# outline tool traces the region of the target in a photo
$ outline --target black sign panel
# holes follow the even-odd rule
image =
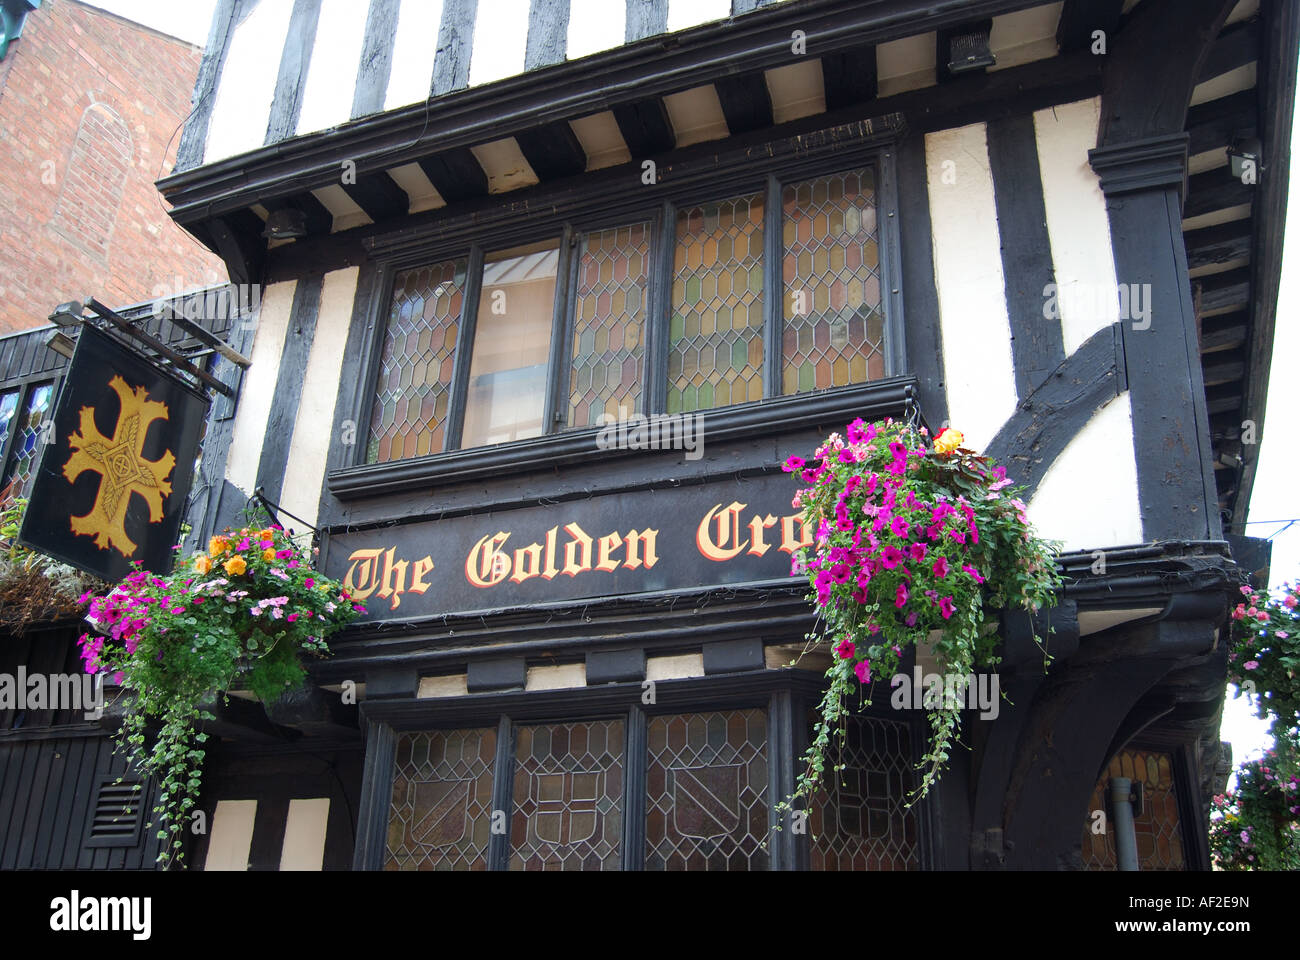
[[[131,572],[134,560],[159,575],[171,570],[208,403],[208,397],[97,329],[83,326],[72,362],[64,379],[18,541],[113,583]]]
[[[325,569],[368,606],[368,620],[395,620],[579,599],[768,580],[790,576],[792,552],[811,543],[811,534],[790,502],[797,485],[783,472],[747,479],[614,494],[571,502],[331,535],[326,548]]]

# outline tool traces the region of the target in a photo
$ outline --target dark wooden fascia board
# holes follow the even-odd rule
[[[814,4],[782,5],[761,9],[737,20],[711,24],[673,34],[670,44],[656,37],[585,58],[460,91],[441,99],[435,112],[423,103],[351,122],[329,131],[297,137],[163,178],[157,184],[183,221],[198,207],[210,214],[256,201],[248,196],[273,195],[288,179],[320,186],[335,179],[340,159],[353,159],[359,171],[392,168],[427,155],[435,143],[439,149],[473,145],[629,102],[686,89],[732,74],[788,65],[792,59],[790,35],[795,28],[817,38],[819,54],[901,38],[948,25],[1038,6],[1039,0],[878,0],[850,6],[828,0]]]
[[[1300,6],[1292,0],[1263,0],[1265,49],[1257,84],[1263,121],[1264,153],[1260,185],[1261,197],[1254,209],[1255,243],[1251,268],[1253,293],[1251,334],[1243,401],[1244,417],[1255,421],[1258,435],[1262,436],[1272,357],[1288,198],[1293,117],[1297,92],[1297,50],[1300,46]],[[1232,527],[1239,532],[1246,519],[1257,466],[1259,446],[1254,444],[1244,458],[1238,493],[1232,508]]]

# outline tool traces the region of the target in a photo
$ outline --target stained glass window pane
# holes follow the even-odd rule
[[[1170,753],[1145,750],[1125,749],[1117,753],[1095,786],[1085,815],[1082,836],[1082,854],[1084,870],[1117,870],[1117,862],[1113,829],[1097,835],[1092,833],[1092,810],[1104,810],[1108,819],[1111,815],[1107,798],[1111,777],[1123,777],[1142,782],[1144,792],[1142,813],[1133,817],[1140,870],[1185,870],[1186,865],[1172,761]]]
[[[399,272],[395,277],[393,297],[377,383],[368,454],[368,462],[382,462],[439,453],[444,449],[454,354],[463,306],[463,294],[467,269],[466,261],[461,259]]]
[[[769,865],[768,853],[762,847],[769,829],[766,712],[751,709],[652,717],[648,721],[647,803],[645,865],[648,870],[766,870]]]
[[[616,419],[641,411],[641,370],[647,290],[650,265],[650,224],[639,223],[629,226],[589,233],[582,238],[575,303],[568,426],[576,427],[600,425],[602,413]]]
[[[0,394],[0,455],[8,439],[19,401],[18,391],[14,390]]]
[[[50,415],[54,396],[54,384],[48,383],[33,387],[28,391],[26,403],[18,420],[5,481],[0,487],[0,501],[26,496],[40,456],[42,425]]]
[[[560,243],[556,240],[488,255],[484,265],[461,446],[466,448],[540,436],[545,432],[544,410],[554,308],[555,289]]]
[[[669,347],[667,407],[670,413],[709,409],[763,398],[764,203],[760,194],[684,208],[678,213]]]
[[[845,741],[842,750],[834,739],[828,759],[826,781],[809,805],[810,869],[817,870],[906,870],[919,868],[917,811],[905,809],[908,794],[914,788],[909,727],[905,723],[858,716],[847,717]],[[844,763],[847,769],[834,770],[832,765]]]
[[[782,393],[787,394],[864,382],[884,377],[884,322],[873,170],[862,169],[786,185],[783,189],[784,296],[783,363]]]
[[[491,828],[493,773],[497,741],[497,729],[491,728],[404,733],[397,740],[394,780],[384,870],[486,870]]]
[[[518,727],[509,868],[513,870],[616,870],[621,868],[621,849],[625,722],[620,719]]]

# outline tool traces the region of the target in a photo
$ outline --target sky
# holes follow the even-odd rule
[[[1294,319],[1300,310],[1300,270],[1296,264],[1300,242],[1300,161],[1291,164],[1286,234],[1273,356],[1265,416],[1265,429],[1258,434],[1261,442],[1259,466],[1252,494],[1249,535],[1273,538],[1271,586],[1300,577],[1300,522],[1282,532],[1288,520],[1300,517],[1300,504],[1295,497],[1297,457],[1294,443],[1289,442],[1289,413],[1300,409],[1300,378],[1290,369],[1300,361],[1300,327]],[[205,44],[216,0],[91,0],[91,4],[201,46]],[[1269,743],[1264,722],[1256,718],[1244,699],[1227,699],[1221,737],[1233,743],[1235,763],[1259,754]],[[1267,442],[1270,431],[1280,434],[1277,441]]]

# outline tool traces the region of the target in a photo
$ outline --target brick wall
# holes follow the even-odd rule
[[[201,55],[200,49],[72,0],[48,0],[28,16],[23,34],[0,64],[0,334],[43,325],[53,305],[92,294],[109,305],[123,306],[187,287],[225,281],[224,264],[170,220],[154,181],[170,171],[179,139],[178,127],[189,111]]]

